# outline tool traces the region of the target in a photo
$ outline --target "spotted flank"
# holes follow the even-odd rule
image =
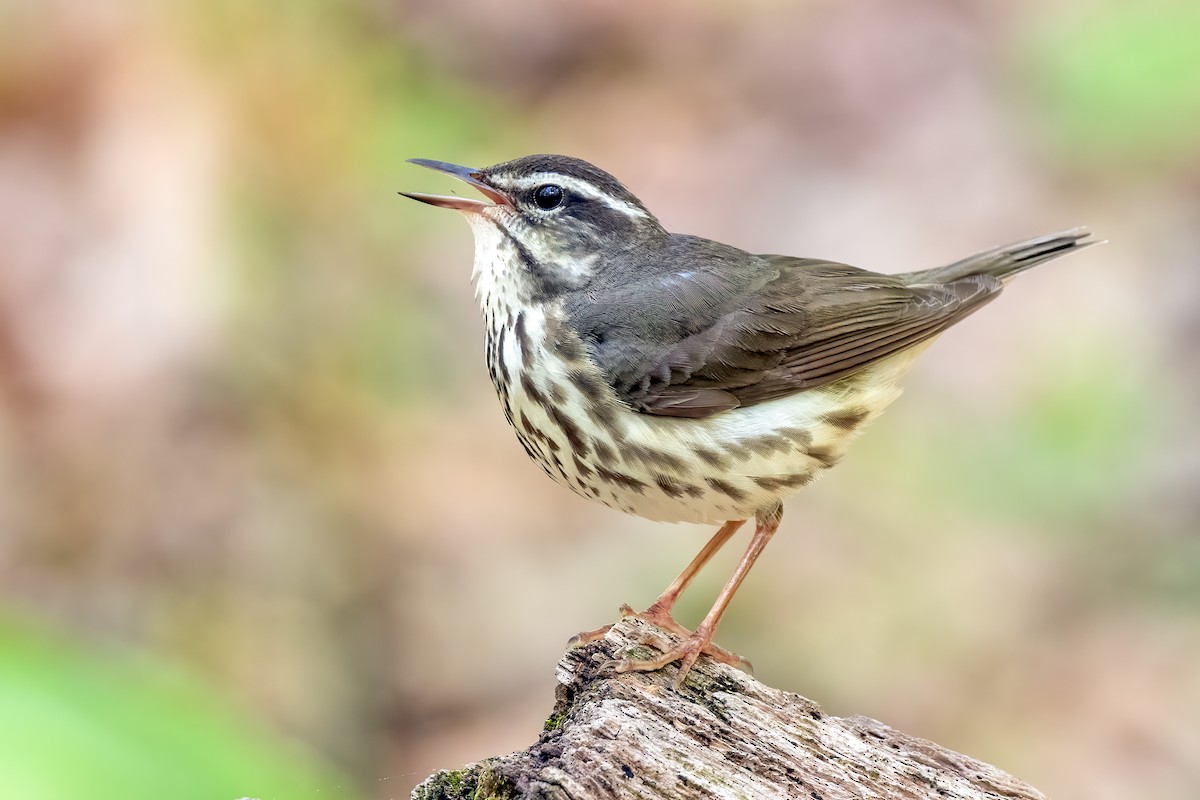
[[[586,345],[568,329],[553,303],[539,308],[529,306],[511,316],[488,315],[487,357],[505,413],[526,452],[552,479],[585,497],[656,521],[717,522],[750,516],[804,487],[836,462],[864,424],[884,409],[900,393],[894,383],[907,368],[908,356],[880,364],[871,380],[856,379],[699,420],[636,414],[625,407],[588,358]],[[502,386],[503,375],[520,375],[519,379]]]

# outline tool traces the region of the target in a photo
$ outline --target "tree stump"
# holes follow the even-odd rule
[[[828,717],[813,701],[763,685],[746,674],[702,656],[679,691],[671,687],[677,671],[673,666],[657,673],[615,674],[611,662],[621,657],[650,658],[670,644],[670,635],[630,617],[615,625],[603,639],[565,653],[557,668],[556,704],[538,741],[525,751],[485,760],[459,770],[435,772],[413,791],[413,800],[570,800],[663,798],[667,800],[725,799],[880,800],[952,799],[1005,800],[1045,798],[1040,792],[996,768],[863,717]]]

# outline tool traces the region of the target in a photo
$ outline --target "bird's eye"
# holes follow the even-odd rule
[[[554,184],[543,184],[535,189],[533,193],[533,198],[536,205],[543,210],[550,210],[559,206],[563,203],[565,196],[563,189],[559,186]]]

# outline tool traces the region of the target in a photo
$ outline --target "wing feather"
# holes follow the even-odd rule
[[[709,265],[702,251],[686,261],[673,253],[672,263],[687,263],[686,279],[679,273],[649,273],[639,280],[589,289],[587,304],[577,305],[575,322],[590,345],[593,357],[620,397],[634,409],[654,415],[698,418],[828,384],[934,336],[990,300],[1002,287],[1000,279],[987,275],[971,275],[940,284],[907,285],[902,279],[831,262],[776,256],[745,256],[734,273],[728,257]]]

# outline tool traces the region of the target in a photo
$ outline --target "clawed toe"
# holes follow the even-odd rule
[[[570,649],[575,648],[589,644],[599,640],[605,636],[612,628],[612,624],[608,624],[595,629],[581,632],[574,635],[567,640],[567,647]]]
[[[692,632],[681,625],[671,617],[670,613],[654,606],[642,612],[637,612],[627,604],[622,604],[619,609],[622,618],[633,617],[663,631],[681,637],[690,637]],[[577,633],[568,640],[567,647],[573,648],[585,645],[602,639],[611,629],[614,625],[608,624],[595,629]],[[643,643],[654,644],[652,637],[646,636],[650,640]]]
[[[688,673],[701,654],[705,655],[717,661],[750,672],[754,671],[751,662],[737,654],[713,644],[711,638],[711,632],[698,631],[694,633],[688,632],[684,641],[678,645],[667,650],[659,657],[645,660],[627,659],[620,661],[616,667],[618,673],[641,671],[657,671],[673,663],[679,662],[679,672],[674,683],[676,689],[682,685]],[[639,643],[654,646],[661,649],[661,642],[652,637],[641,637]]]
[[[620,612],[623,618],[633,617],[662,630],[683,637],[690,636],[692,632],[677,622],[668,612],[653,606],[642,612],[636,612],[629,605],[625,604],[620,607]]]
[[[676,689],[681,688],[691,668],[702,653],[706,653],[711,646],[711,642],[705,643],[703,635],[695,634],[679,646],[668,651],[656,659],[640,660],[625,659],[615,667],[617,673],[657,671],[675,662],[679,662],[678,672],[673,683]]]
[[[701,655],[705,655],[717,661],[748,672],[754,672],[750,661],[733,652],[712,643],[712,631],[701,629],[693,632],[684,627],[673,618],[668,610],[656,604],[641,612],[634,611],[629,605],[624,604],[619,608],[623,618],[634,617],[663,632],[684,639],[682,643],[665,651],[659,658],[641,660],[635,659],[622,659],[606,662],[602,668],[613,669],[616,673],[657,671],[673,663],[679,662],[679,672],[675,680],[675,688],[681,686],[691,668]],[[577,647],[598,641],[613,628],[611,624],[592,630],[581,632],[568,640],[568,647]],[[646,632],[638,637],[638,643],[663,650],[663,639],[651,632]]]

